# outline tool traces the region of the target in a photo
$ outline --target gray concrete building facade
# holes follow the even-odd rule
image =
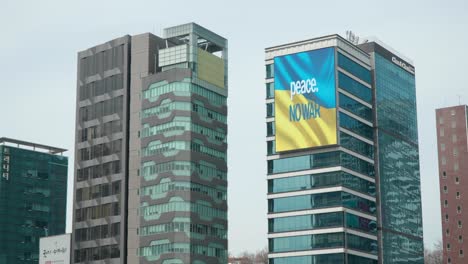
[[[219,263],[227,262],[227,145],[226,141],[227,129],[227,40],[197,24],[191,23],[165,29],[162,38],[149,33],[119,38],[79,53],[75,187],[73,234],[73,263],[106,260],[106,263]]]
[[[75,154],[75,169],[73,233],[73,259],[75,263],[108,259],[113,259],[112,263],[122,263],[119,259],[125,255],[126,247],[127,192],[128,176],[128,118],[130,49],[131,36],[124,36],[78,53],[78,67]]]

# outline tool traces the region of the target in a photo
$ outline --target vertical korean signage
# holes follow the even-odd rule
[[[40,238],[39,264],[70,264],[71,258],[70,250],[71,246],[71,234],[65,234],[63,235],[53,236]]]
[[[278,152],[317,147],[337,144],[336,92],[335,75],[335,51],[333,47],[275,57],[274,62],[275,112],[276,150]]]
[[[10,150],[8,147],[4,146],[3,145],[1,156],[1,173],[2,179],[9,180],[10,174]]]

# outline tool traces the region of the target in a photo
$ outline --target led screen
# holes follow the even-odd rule
[[[335,52],[333,47],[276,57],[274,58],[275,111],[276,151],[279,152],[337,144],[336,95],[335,76]]]

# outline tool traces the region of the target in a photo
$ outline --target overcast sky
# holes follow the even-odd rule
[[[256,250],[267,246],[266,154],[264,62],[264,47],[336,33],[344,35],[346,30],[352,30],[360,36],[374,36],[415,61],[417,93],[425,245],[430,246],[441,237],[435,126],[435,108],[458,104],[459,100],[465,105],[468,101],[468,91],[466,81],[468,54],[468,0],[440,1],[417,0],[369,1],[184,1],[72,1],[42,1],[0,0],[0,137],[4,136],[67,148],[70,159],[69,182],[72,184],[77,52],[117,37],[148,32],[160,34],[163,28],[189,22],[195,22],[229,39],[229,138],[229,250],[236,254],[245,250]],[[67,230],[71,231],[71,188],[70,184]]]

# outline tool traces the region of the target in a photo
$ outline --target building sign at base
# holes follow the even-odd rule
[[[71,264],[71,256],[70,252],[71,248],[71,234],[63,234],[65,235],[52,236],[40,238],[39,264]]]

